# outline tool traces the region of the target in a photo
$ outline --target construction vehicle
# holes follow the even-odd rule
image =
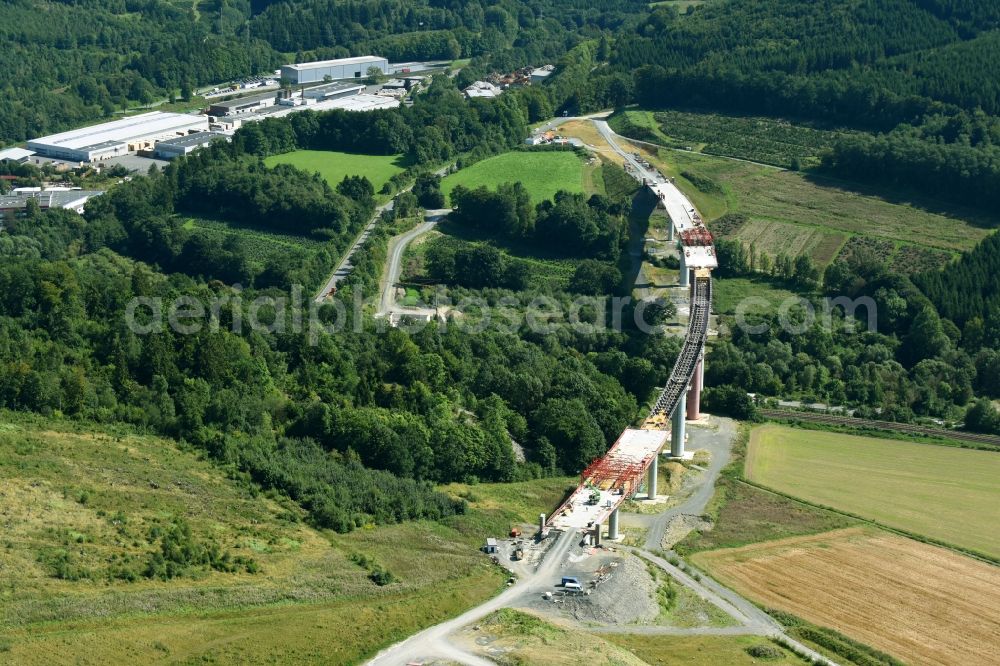
[[[593,489],[588,499],[588,504],[595,505],[599,504],[601,498],[601,494],[599,490]]]
[[[512,555],[512,560],[517,561],[521,561],[524,557],[524,549],[519,543],[515,548]]]

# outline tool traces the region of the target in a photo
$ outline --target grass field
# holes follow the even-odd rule
[[[800,535],[815,534],[858,524],[857,520],[807,505],[723,476],[717,483],[716,492],[706,511],[713,519],[713,529],[703,532],[693,532],[674,547],[677,552],[684,555],[694,552],[724,548],[732,548],[749,544]]]
[[[750,666],[764,663],[774,666],[803,665],[804,661],[764,638],[749,636],[676,636],[620,634],[610,634],[605,637],[610,642],[622,646],[651,666]],[[765,661],[751,656],[746,650],[759,645],[773,646],[781,652],[781,658]]]
[[[793,292],[778,286],[767,280],[760,278],[721,278],[713,280],[713,310],[720,314],[734,314],[738,306],[749,298],[762,299],[767,303],[747,302],[743,311],[747,313],[762,312],[775,313],[786,300],[801,298]]]
[[[347,176],[361,175],[367,177],[373,183],[376,193],[394,175],[403,171],[407,165],[403,156],[391,156],[356,154],[332,151],[300,150],[265,158],[265,164],[270,167],[280,164],[290,164],[302,170],[319,173],[333,188]]]
[[[697,554],[692,561],[708,570],[724,584],[765,605],[790,612],[813,623],[833,629],[909,663],[938,664],[994,663],[1000,638],[1000,568],[940,548],[868,528],[854,528],[817,535]]]
[[[969,249],[988,234],[988,220],[941,214],[902,202],[894,202],[846,189],[834,181],[810,178],[795,172],[783,171],[752,164],[708,156],[660,150],[659,162],[674,175],[688,171],[713,180],[723,188],[724,195],[700,193],[688,182],[685,191],[696,190],[695,199],[707,199],[699,207],[706,206],[709,210],[704,212],[711,219],[720,216],[720,212],[743,212],[753,222],[778,224],[779,235],[790,233],[792,227],[847,236],[859,234],[948,251]],[[739,233],[758,233],[757,228],[748,224]],[[814,257],[819,263],[830,256],[828,250]],[[687,181],[678,177],[678,182],[683,186]]]
[[[485,535],[506,531],[511,522],[532,522],[561,501],[568,480],[556,479],[503,486],[448,487],[470,497],[470,510],[446,524],[423,522],[363,529],[344,535],[316,531],[303,523],[304,513],[294,504],[277,496],[261,495],[233,481],[211,463],[165,439],[21,415],[0,413],[0,513],[4,526],[0,544],[0,661],[20,664],[153,662],[192,663],[355,663],[388,644],[474,605],[497,592],[505,576],[476,550]],[[168,582],[142,577],[143,564],[159,543],[151,541],[150,529],[178,518],[185,520],[196,540],[254,560],[260,573],[227,573],[197,568]],[[366,554],[395,575],[396,582],[378,588],[350,556]],[[131,583],[116,577],[117,569],[132,566],[140,575]]]
[[[888,525],[1000,558],[1000,484],[1000,454],[996,453],[793,428],[775,425],[763,425],[752,432],[746,462],[747,479],[803,499],[852,513]]]
[[[564,190],[575,193],[585,193],[584,180],[585,163],[574,152],[533,152],[515,151],[480,161],[445,178],[442,183],[442,190],[447,196],[458,185],[473,189],[483,186],[494,189],[501,184],[511,182],[523,182],[535,203],[552,198],[557,191]]]
[[[819,266],[829,264],[837,255],[847,240],[847,235],[820,227],[802,225],[758,218],[750,220],[737,231],[736,237],[747,243],[751,243],[773,255],[779,252],[784,252],[792,256],[809,255]]]
[[[821,129],[774,118],[669,110],[655,112],[641,109],[628,109],[613,116],[610,121],[619,133],[650,139],[665,146],[754,161],[786,168],[793,167],[796,159],[801,167],[818,166],[823,149],[831,148],[840,138],[859,132],[840,129]]]

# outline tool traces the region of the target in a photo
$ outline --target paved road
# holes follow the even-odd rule
[[[528,595],[536,595],[552,587],[552,582],[565,562],[567,553],[577,537],[575,530],[559,534],[555,543],[550,547],[538,569],[532,574],[522,579],[499,595],[455,618],[424,630],[399,643],[384,650],[368,662],[369,666],[398,666],[414,661],[419,662],[433,657],[450,659],[460,663],[478,666],[493,666],[493,662],[461,650],[448,641],[449,634],[479,620],[500,608],[517,605],[517,600]]]
[[[317,293],[314,300],[322,303],[335,289],[340,282],[348,276],[353,269],[352,259],[357,252],[367,241],[384,211],[394,208],[395,198],[377,208],[373,216],[356,238],[350,249],[344,255],[325,284]]]
[[[395,291],[401,272],[401,261],[406,249],[410,242],[433,229],[435,225],[443,219],[450,213],[452,209],[428,210],[425,216],[425,221],[404,234],[393,238],[390,243],[386,266],[382,275],[382,293],[378,315],[383,316],[397,310],[395,303]]]
[[[623,138],[613,131],[605,120],[599,119],[590,119],[598,131],[611,147],[616,152],[625,159],[628,164],[643,178],[650,182],[663,182],[664,179],[655,168],[645,168],[634,155],[626,150],[619,144],[618,140]]]
[[[707,449],[711,455],[711,460],[702,477],[698,486],[689,498],[679,505],[668,509],[657,515],[649,528],[645,545],[646,550],[655,550],[660,549],[666,527],[673,518],[683,515],[699,516],[703,514],[708,503],[713,496],[715,483],[720,471],[729,461],[732,443],[736,435],[736,425],[733,420],[721,417],[712,417],[712,423],[718,425],[718,431],[695,425],[688,428],[689,435],[688,450]]]
[[[325,284],[317,293],[314,299],[317,302],[322,302],[332,294],[339,282],[345,279],[353,269],[351,260],[356,252],[366,243],[374,228],[380,219],[382,212],[393,209],[396,197],[412,189],[412,184],[402,190],[390,201],[377,208],[371,220],[362,230],[346,254],[342,258]],[[445,176],[451,168],[451,164],[436,171],[435,175]]]

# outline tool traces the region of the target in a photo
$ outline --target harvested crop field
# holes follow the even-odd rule
[[[805,500],[852,513],[888,526],[913,532],[994,557],[1000,557],[1000,490],[1000,453],[793,428],[769,424],[754,429],[749,444],[745,473],[749,480]]]
[[[1000,568],[938,547],[868,528],[850,528],[821,534],[696,554],[692,559],[726,585],[767,606],[790,612],[818,625],[829,627],[911,664],[995,664],[996,648],[1000,643]]]

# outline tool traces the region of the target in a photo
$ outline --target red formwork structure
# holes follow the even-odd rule
[[[605,456],[594,461],[585,469],[581,476],[583,484],[588,482],[597,487],[606,490],[620,488],[626,496],[633,488],[637,487],[652,459],[652,456],[647,456],[640,461],[624,458],[615,455],[615,450],[611,449]]]
[[[699,226],[692,229],[686,230],[681,232],[680,236],[682,244],[687,247],[712,247],[714,242],[713,234],[704,226]]]

